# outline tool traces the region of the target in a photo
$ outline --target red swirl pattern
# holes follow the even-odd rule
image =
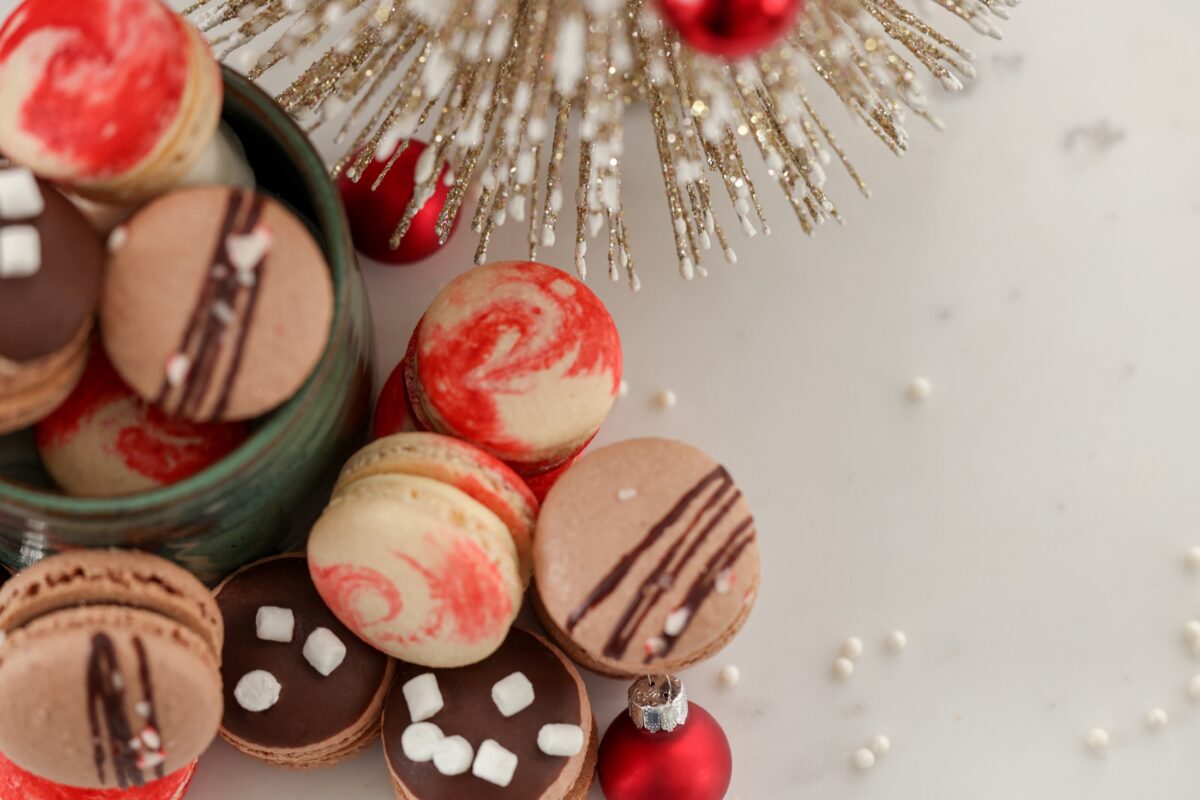
[[[334,615],[356,633],[363,634],[370,627],[395,620],[404,608],[402,596],[392,580],[378,571],[368,567],[346,564],[337,564],[321,566],[309,561],[310,572],[317,590]],[[371,616],[364,612],[364,606],[373,601],[385,610],[382,614]]]
[[[191,46],[186,24],[158,0],[27,0],[0,29],[0,69],[18,71],[25,65],[9,63],[27,43],[30,51],[52,42],[54,50],[21,107],[8,113],[18,113],[21,130],[39,140],[52,155],[70,162],[89,176],[113,175],[130,168],[149,155],[177,116],[187,84]]]
[[[621,348],[615,324],[600,299],[583,284],[558,269],[533,262],[508,262],[485,267],[490,284],[486,302],[478,300],[478,290],[468,297],[462,279],[481,280],[471,272],[449,285],[444,299],[451,304],[471,307],[467,318],[452,326],[426,318],[420,328],[416,372],[424,397],[456,435],[495,451],[523,453],[527,446],[518,435],[506,430],[497,405],[497,397],[535,394],[540,374],[565,364],[565,376],[609,375],[614,397],[620,381],[622,362]],[[525,293],[532,288],[532,298]]]
[[[195,762],[177,772],[142,786],[123,789],[84,789],[57,784],[25,771],[0,755],[0,798],[7,800],[97,800],[181,800],[188,790],[196,769]]]

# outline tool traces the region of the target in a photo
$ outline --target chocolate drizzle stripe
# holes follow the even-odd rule
[[[139,675],[143,689],[143,701],[145,702],[147,711],[146,718],[147,723],[161,736],[161,732],[158,724],[153,684],[145,647],[140,637],[134,637],[133,644],[139,661]],[[165,777],[164,765],[160,763],[155,766],[155,774],[158,779]]]
[[[744,551],[755,539],[752,517],[747,517],[733,531],[719,550],[710,558],[702,572],[698,575],[685,596],[684,601],[679,608],[686,609],[689,613],[680,631],[672,635],[664,633],[664,646],[661,651],[646,658],[644,663],[649,663],[656,657],[661,658],[669,654],[678,640],[690,625],[697,611],[714,591],[720,574],[733,566]]]
[[[690,489],[681,498],[650,530],[638,545],[623,556],[620,560],[600,581],[568,619],[567,630],[571,632],[586,615],[614,592],[640,558],[683,516],[694,501],[714,482],[720,480],[732,481],[724,466],[718,466],[703,477]]]
[[[697,512],[686,530],[671,546],[652,570],[633,598],[605,646],[604,653],[611,658],[622,658],[637,630],[678,578],[703,545],[728,514],[742,494],[733,487],[732,479],[725,479],[712,496]],[[730,490],[734,491],[694,538],[690,535],[706,512],[715,507]],[[690,537],[692,542],[677,561],[677,556]]]
[[[87,672],[88,715],[93,744],[93,756],[101,784],[107,783],[105,771],[106,751],[113,764],[114,776],[119,788],[126,789],[131,785],[142,786],[145,782],[142,772],[137,767],[137,753],[131,745],[133,733],[126,711],[124,683],[119,667],[116,649],[110,637],[104,633],[98,633],[92,637]],[[107,749],[104,742],[105,733],[109,739]]]
[[[261,263],[257,267],[257,276],[255,282],[251,288],[235,346],[232,361],[223,384],[220,395],[212,415],[213,419],[221,417],[227,409],[233,386],[240,371],[250,329],[253,324],[254,318],[265,270],[265,264]]]

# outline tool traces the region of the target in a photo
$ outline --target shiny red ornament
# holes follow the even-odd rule
[[[450,167],[444,164],[433,195],[415,216],[409,229],[395,250],[391,248],[390,241],[413,195],[417,162],[426,148],[426,144],[414,139],[396,161],[377,189],[371,189],[387,164],[387,160],[372,159],[357,183],[344,174],[339,178],[339,189],[348,214],[354,243],[358,250],[374,260],[393,265],[405,265],[426,259],[442,247],[435,228],[450,191],[444,178]]]
[[[693,49],[728,59],[733,59],[758,53],[778,42],[796,24],[804,5],[804,0],[657,0],[659,11],[667,22],[676,29],[681,39]]]
[[[622,713],[610,726],[599,746],[598,775],[606,800],[723,800],[729,787],[732,771],[732,755],[727,737],[714,717],[695,703],[689,703],[687,723],[669,731],[649,732],[638,727],[628,713]]]

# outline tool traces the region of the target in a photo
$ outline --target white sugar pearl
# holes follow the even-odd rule
[[[734,665],[727,665],[720,670],[719,675],[719,680],[722,685],[729,687],[736,686],[740,681],[741,676],[739,668]]]
[[[627,396],[629,392],[629,386],[626,380],[622,379],[619,384],[618,389],[618,396],[623,397]]]
[[[471,768],[474,758],[474,752],[469,742],[461,736],[452,736],[443,739],[435,745],[432,759],[435,767],[441,775],[452,776],[464,774]]]
[[[854,764],[859,770],[866,771],[871,769],[875,766],[876,760],[875,754],[869,749],[865,748],[861,748],[853,754],[853,760]]]
[[[1087,746],[1091,751],[1099,753],[1105,751],[1109,747],[1110,739],[1108,732],[1101,728],[1096,728],[1091,730],[1087,733],[1085,741]]]
[[[864,645],[861,639],[854,637],[848,637],[842,644],[840,652],[842,657],[852,660],[859,658],[862,654],[864,650]]]
[[[1200,572],[1200,546],[1194,546],[1189,548],[1185,556],[1185,564],[1192,572]]]
[[[241,678],[235,688],[234,695],[237,702],[245,710],[254,713],[265,711],[273,706],[279,701],[282,686],[273,674],[263,670],[256,670],[248,673]]]
[[[891,747],[891,743],[889,738],[883,735],[876,735],[871,740],[868,747],[875,756],[881,757],[890,752]]]
[[[1166,711],[1160,708],[1154,708],[1147,713],[1145,721],[1147,726],[1150,730],[1158,731],[1166,727],[1169,721],[1169,717]]]
[[[1200,621],[1196,620],[1189,620],[1184,627],[1184,635],[1186,640],[1190,643],[1195,643],[1200,640]]]
[[[1189,697],[1195,701],[1200,702],[1200,675],[1197,675],[1190,680],[1188,690]]]
[[[906,648],[908,641],[908,636],[902,631],[898,630],[891,633],[888,637],[886,643],[888,650],[893,653],[900,653]]]
[[[659,392],[655,397],[655,404],[661,409],[665,410],[673,408],[677,403],[677,396],[675,392],[668,389]]]
[[[503,788],[508,786],[511,782],[518,765],[518,756],[505,748],[494,740],[488,739],[481,744],[476,754],[471,773],[476,777]]]
[[[257,609],[256,616],[256,630],[257,638],[261,640],[283,643],[289,643],[293,640],[294,628],[294,615],[291,609],[272,606],[262,606]]]
[[[833,674],[837,679],[844,680],[850,677],[854,671],[854,662],[847,658],[842,657],[835,660],[833,664]]]
[[[496,683],[492,689],[492,698],[497,708],[504,717],[511,717],[532,705],[535,699],[534,687],[527,677],[521,672],[514,672]]]
[[[405,757],[414,762],[419,763],[429,762],[433,757],[436,747],[444,738],[443,732],[437,725],[427,722],[410,724],[404,731],[401,738],[401,746]]]
[[[308,636],[302,651],[304,657],[313,668],[326,678],[342,664],[347,654],[347,648],[340,638],[329,629],[322,627],[316,629]]]
[[[436,675],[432,673],[424,673],[406,682],[402,687],[402,692],[410,713],[410,717],[413,722],[420,722],[430,719],[443,709],[444,703],[437,680]]]
[[[584,732],[580,726],[572,724],[546,724],[539,730],[538,739],[538,748],[545,754],[557,757],[573,757],[583,750],[585,739]]]
[[[916,377],[910,383],[907,389],[906,395],[909,401],[915,404],[924,402],[931,396],[933,389],[932,383],[927,378],[921,377]]]

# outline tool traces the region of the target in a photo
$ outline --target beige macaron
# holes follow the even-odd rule
[[[203,584],[181,568],[154,556],[130,551],[79,551],[47,558],[7,582],[0,592],[0,750],[21,768],[52,781],[80,787],[112,789],[143,785],[188,765],[204,752],[218,731],[222,705],[219,657],[224,631],[216,604]]]

